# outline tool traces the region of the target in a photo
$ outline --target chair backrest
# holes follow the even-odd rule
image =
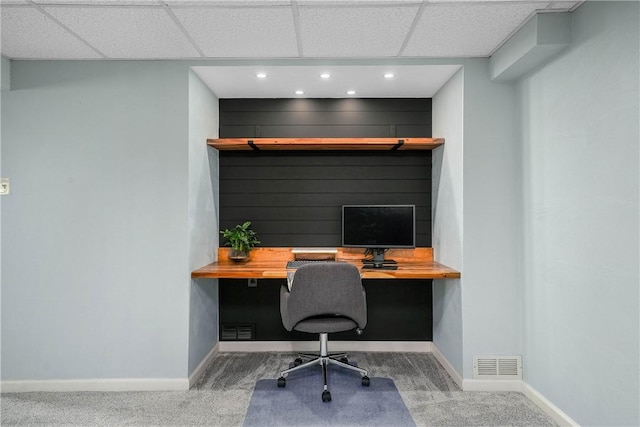
[[[283,322],[287,321],[284,326],[289,330],[300,321],[310,317],[327,315],[328,317],[337,315],[347,317],[356,322],[361,329],[365,327],[367,322],[366,295],[362,284],[359,270],[352,264],[341,262],[324,262],[303,265],[296,270],[294,276],[290,294],[280,301],[286,301],[280,309],[288,311],[283,316]]]

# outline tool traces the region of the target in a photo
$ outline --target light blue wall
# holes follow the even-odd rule
[[[0,63],[0,86],[1,90],[10,90],[10,83],[11,73],[10,75],[11,68],[10,64],[12,64],[10,60],[4,57],[0,57],[1,62]]]
[[[466,388],[473,377],[473,356],[522,355],[522,303],[520,233],[521,228],[519,123],[515,85],[491,82],[489,59],[471,59],[460,62],[464,68],[433,97],[433,135],[446,138],[445,148],[434,151],[433,178],[434,191],[433,242],[435,259],[462,271],[461,280],[434,281],[434,343],[461,376]]]
[[[432,245],[435,260],[460,271],[463,270],[462,248],[463,241],[463,139],[464,70],[460,69],[433,97],[432,119],[434,136],[446,136],[446,143],[432,152],[432,211],[433,233]],[[465,276],[460,279],[434,280],[433,293],[433,342],[460,375],[463,371],[462,295]]]
[[[2,91],[2,173],[12,179],[12,195],[2,197],[2,347],[2,380],[28,380],[110,378],[187,378],[189,296],[188,196],[188,75],[183,64],[166,62],[70,61],[14,61],[12,65],[12,91]]]
[[[462,296],[463,336],[463,376],[466,380],[473,377],[473,356],[522,354],[521,280],[520,249],[521,211],[520,207],[519,120],[517,113],[516,91],[513,85],[490,82],[489,59],[479,59],[466,62],[464,70],[464,140],[463,161],[464,165],[463,188],[464,201],[463,212],[463,279]]]
[[[572,46],[557,58],[519,83],[522,122],[524,234],[524,319],[525,381],[583,426],[640,425],[639,278],[639,124],[639,4],[635,2],[586,2],[572,15]]]
[[[14,68],[14,90],[3,97],[10,110],[1,119],[11,127],[3,132],[3,165],[8,164],[17,195],[3,212],[3,226],[13,230],[2,235],[3,252],[12,251],[11,257],[3,259],[3,320],[3,378],[12,379],[143,377],[186,377],[217,340],[211,321],[215,316],[215,284],[199,283],[188,287],[189,272],[215,257],[217,223],[209,215],[218,203],[206,194],[218,184],[206,173],[216,169],[217,160],[210,151],[206,157],[194,141],[210,131],[203,120],[187,117],[201,105],[207,116],[216,113],[212,98],[189,75],[189,62],[18,62]],[[504,352],[511,354],[519,349],[518,320],[511,270],[489,268],[496,258],[515,266],[518,257],[509,247],[513,209],[507,208],[496,217],[486,201],[488,192],[494,185],[501,191],[514,181],[508,140],[512,127],[509,87],[489,82],[488,60],[334,61],[340,65],[369,65],[383,63],[464,65],[464,106],[464,152],[465,178],[469,159],[475,181],[463,181],[465,198],[464,249],[458,236],[456,251],[464,250],[463,280],[469,281],[469,293],[458,283],[457,293],[435,294],[443,317],[453,308],[464,317],[451,329],[443,329],[440,337],[457,343],[448,354],[466,378],[470,377],[471,354]],[[37,343],[54,356],[55,364],[39,353],[23,357]],[[511,191],[487,198],[493,203],[510,202]],[[461,337],[459,323],[471,324],[474,334]],[[37,188],[27,190],[29,204],[24,201],[23,181],[34,182]],[[120,345],[120,351],[97,354],[94,347],[105,349]],[[460,181],[445,183],[456,190],[456,200],[460,200]],[[53,320],[43,329],[35,315]],[[61,190],[52,193],[47,185],[53,179]],[[41,301],[21,310],[34,295]],[[67,362],[71,355],[84,359],[84,363]],[[238,65],[225,61],[197,65]],[[24,287],[24,280],[36,281],[35,288]],[[486,170],[490,171],[488,182],[478,178]],[[149,354],[160,354],[154,363],[148,364]],[[276,65],[291,65],[293,61],[270,61]],[[467,251],[467,238],[477,244]],[[454,137],[452,128],[442,137]],[[102,329],[93,335],[98,322]],[[33,272],[24,279],[22,271]],[[72,324],[80,316],[85,321]]]
[[[219,107],[217,98],[193,71],[189,71],[189,202],[188,206],[189,228],[189,267],[191,271],[208,264],[216,260],[219,239],[218,228],[219,197],[218,154],[217,150],[208,147],[204,142],[209,138],[218,138]],[[218,341],[218,280],[191,280],[189,336],[189,373],[191,374]]]

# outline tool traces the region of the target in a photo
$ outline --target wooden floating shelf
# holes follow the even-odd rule
[[[246,150],[362,150],[431,150],[443,144],[444,138],[396,138],[252,138],[208,139],[207,144],[219,150],[237,151]]]

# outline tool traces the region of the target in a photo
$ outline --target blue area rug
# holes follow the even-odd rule
[[[288,375],[285,388],[278,388],[276,379],[260,379],[256,384],[243,426],[411,426],[415,424],[392,379],[380,377],[371,377],[370,387],[361,386],[360,374],[334,365],[329,367],[329,387],[332,397],[331,402],[323,402],[321,396],[323,388],[321,367],[319,366],[294,372]]]

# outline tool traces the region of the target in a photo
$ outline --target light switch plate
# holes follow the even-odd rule
[[[0,178],[0,195],[6,195],[10,194],[10,182],[9,178]]]

